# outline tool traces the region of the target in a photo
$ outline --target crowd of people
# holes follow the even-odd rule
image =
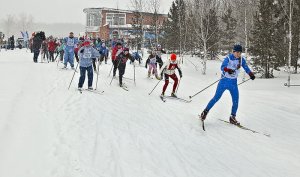
[[[95,71],[97,73],[96,61],[98,64],[107,63],[109,59],[109,52],[111,49],[112,74],[113,72],[112,79],[116,77],[117,70],[118,70],[119,84],[120,87],[124,87],[123,78],[126,68],[126,64],[129,59],[131,63],[137,62],[141,65],[142,57],[136,52],[130,53],[130,49],[125,45],[124,41],[120,40],[114,41],[110,44],[112,48],[108,48],[105,40],[98,39],[92,40],[84,37],[76,38],[72,32],[69,33],[69,36],[62,39],[56,39],[50,36],[47,39],[44,32],[38,32],[33,34],[32,38],[30,40],[30,47],[34,55],[33,60],[36,64],[38,57],[41,53],[41,61],[44,62],[47,57],[47,62],[54,62],[59,55],[58,63],[60,61],[64,64],[63,69],[68,68],[68,63],[71,69],[77,70],[74,65],[74,57],[79,65],[80,75],[78,86],[78,90],[81,91],[87,74],[88,80],[88,89],[93,91],[93,76]],[[209,111],[220,98],[225,90],[229,90],[232,98],[232,110],[229,120],[231,124],[239,125],[239,122],[235,119],[238,107],[239,97],[237,79],[241,66],[250,77],[250,79],[254,80],[255,76],[247,65],[246,60],[241,56],[242,50],[242,46],[238,44],[233,46],[233,52],[225,58],[221,66],[222,76],[219,82],[215,96],[210,101],[200,116],[200,120],[204,121]],[[147,77],[150,78],[153,74],[158,81],[164,79],[165,82],[160,97],[164,99],[166,90],[169,84],[170,77],[174,82],[171,94],[171,97],[177,98],[176,91],[178,85],[179,79],[175,72],[177,69],[181,80],[183,73],[176,54],[172,53],[164,63],[161,56],[167,52],[158,44],[149,51],[149,55],[145,62],[145,66],[147,69]],[[53,56],[56,52],[57,56]]]

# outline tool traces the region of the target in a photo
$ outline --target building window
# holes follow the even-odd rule
[[[126,14],[124,13],[107,13],[106,16],[106,23],[110,25],[125,25],[126,23]]]
[[[87,16],[87,26],[100,26],[101,22],[101,17],[100,13],[88,13]]]

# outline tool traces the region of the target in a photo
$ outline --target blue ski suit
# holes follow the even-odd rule
[[[239,96],[239,92],[237,83],[237,79],[239,72],[240,67],[243,67],[247,74],[251,74],[251,71],[246,63],[246,61],[243,57],[241,58],[235,58],[234,54],[229,54],[224,60],[221,66],[222,76],[221,80],[218,84],[216,92],[213,98],[212,98],[205,109],[209,111],[221,97],[225,90],[229,90],[230,93],[232,98],[232,104],[231,115],[236,116],[237,108],[238,110]],[[231,75],[227,72],[225,72],[226,68],[234,71]]]
[[[71,67],[74,67],[74,58],[75,52],[74,54],[74,49],[78,43],[78,39],[74,37],[73,38],[67,37],[65,38],[64,38],[63,42],[65,46],[64,51],[64,64],[66,68],[68,62],[70,63]]]

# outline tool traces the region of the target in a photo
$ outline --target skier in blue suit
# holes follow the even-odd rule
[[[107,64],[107,62],[109,51],[106,46],[105,43],[102,43],[102,44],[99,49],[99,52],[101,56],[100,57],[100,61],[101,63],[104,59],[105,60],[105,64]]]
[[[214,96],[210,101],[201,115],[200,118],[204,121],[209,111],[221,97],[225,90],[229,90],[230,93],[232,98],[232,104],[231,115],[229,119],[230,123],[237,125],[241,125],[240,124],[236,119],[236,113],[238,108],[239,98],[239,94],[237,82],[237,78],[240,70],[240,67],[244,67],[243,68],[253,81],[255,78],[255,76],[249,68],[247,64],[246,65],[246,60],[241,56],[242,50],[242,46],[238,44],[234,45],[233,52],[233,53],[228,55],[224,60],[221,66],[222,76],[222,77],[218,85],[216,92]]]
[[[67,66],[68,61],[70,64],[72,69],[74,69],[74,54],[75,56],[74,50],[75,48],[78,43],[78,39],[76,38],[74,38],[74,36],[73,32],[70,32],[69,37],[64,38],[63,43],[65,44],[64,53],[64,68],[68,67]]]
[[[92,90],[93,76],[93,68],[92,63],[94,58],[98,58],[100,55],[98,51],[94,48],[91,45],[92,41],[88,40],[87,40],[83,43],[83,47],[80,48],[78,53],[80,61],[79,60],[80,76],[78,85],[78,89],[81,91],[85,80],[86,73],[87,73],[88,79],[88,89]]]

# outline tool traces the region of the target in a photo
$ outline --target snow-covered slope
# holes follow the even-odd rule
[[[286,73],[277,73],[278,78],[269,80],[261,79],[247,82],[239,87],[240,93],[240,102],[237,119],[244,125],[262,133],[270,133],[271,137],[246,131],[220,121],[218,119],[227,120],[230,114],[231,100],[229,93],[225,92],[222,98],[209,113],[206,123],[206,132],[203,131],[197,116],[203,110],[215,91],[216,85],[208,89],[194,98],[191,103],[185,103],[174,100],[168,100],[164,103],[158,97],[162,89],[163,81],[150,96],[148,94],[158,81],[146,78],[147,72],[144,67],[136,67],[136,87],[132,80],[124,79],[129,88],[128,92],[118,87],[118,81],[114,80],[110,87],[109,83],[111,78],[107,78],[111,64],[100,66],[99,84],[98,88],[105,91],[103,95],[86,92],[80,93],[76,90],[79,75],[77,72],[70,90],[67,89],[73,74],[73,70],[61,70],[56,67],[56,63],[32,63],[32,55],[25,50],[7,51],[2,50],[0,54],[0,73],[1,77],[0,96],[0,177],[161,177],[255,177],[294,177],[299,176],[300,170],[300,90],[296,87],[287,88],[283,86],[286,79]],[[183,70],[183,75],[178,92],[178,96],[187,98],[219,78],[220,61],[208,61],[208,74],[204,76],[188,61],[184,59]],[[128,64],[126,70],[125,77],[133,78],[133,66]],[[299,75],[292,75],[293,81],[300,83]],[[200,66],[200,62],[193,58],[188,59]],[[171,83],[168,88],[168,95],[172,86]]]

